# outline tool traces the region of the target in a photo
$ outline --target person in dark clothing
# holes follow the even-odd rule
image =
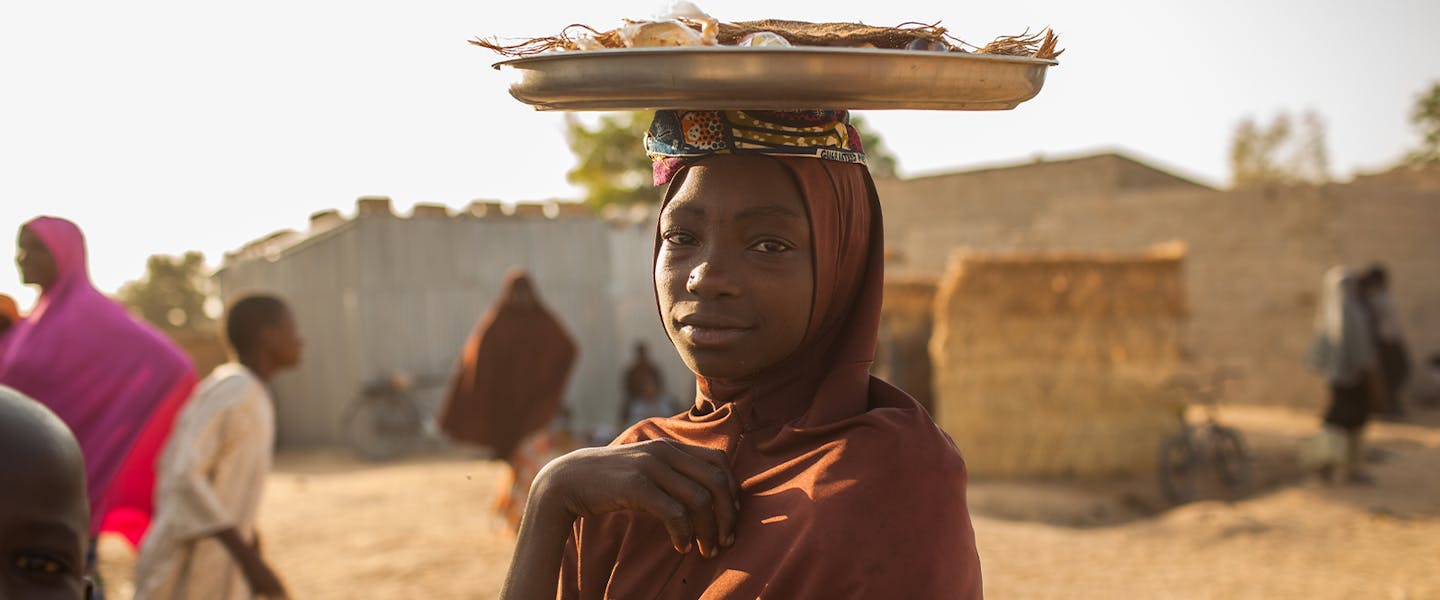
[[[1322,431],[1301,447],[1301,463],[1329,479],[1339,476],[1352,483],[1368,483],[1372,479],[1360,470],[1363,430],[1371,415],[1372,400],[1380,385],[1379,366],[1369,319],[1361,298],[1360,277],[1342,267],[1334,267],[1326,273],[1322,301],[1316,319],[1316,332],[1310,355],[1310,365],[1328,381],[1331,398],[1323,417]]]
[[[1391,418],[1403,417],[1404,412],[1400,394],[1410,374],[1409,356],[1400,326],[1397,311],[1389,290],[1389,276],[1386,267],[1377,264],[1369,268],[1361,278],[1361,298],[1367,313],[1379,365],[1378,375],[1383,379],[1374,407],[1377,414]]]
[[[644,342],[637,342],[634,348],[634,358],[631,366],[627,368],[624,378],[624,394],[620,414],[620,424],[623,429],[648,418],[657,417],[670,417],[685,410],[674,397],[665,390],[663,377],[656,365],[649,358],[647,348]]]

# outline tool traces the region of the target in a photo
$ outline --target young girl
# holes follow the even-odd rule
[[[957,448],[909,395],[869,375],[880,317],[884,249],[879,202],[846,112],[661,111],[646,138],[659,184],[668,184],[655,246],[654,283],[662,323],[683,360],[697,375],[697,403],[675,418],[643,420],[605,448],[579,450],[552,463],[535,480],[505,590],[506,599],[554,596],[558,574],[561,598],[788,598],[821,597],[980,598],[980,565],[965,501],[966,470]]]

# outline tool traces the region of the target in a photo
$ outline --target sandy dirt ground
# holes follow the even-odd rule
[[[1422,415],[1409,424],[1378,423],[1369,432],[1378,461],[1370,466],[1378,485],[1363,487],[1324,485],[1303,477],[1293,462],[1294,445],[1317,426],[1312,415],[1272,408],[1226,407],[1221,419],[1243,430],[1256,458],[1256,484],[1250,493],[1230,499],[1217,487],[1201,490],[1209,497],[1180,507],[1165,506],[1150,478],[1084,482],[1030,481],[973,481],[970,502],[982,559],[986,593],[989,598],[1440,598],[1440,413]],[[263,545],[297,599],[429,599],[490,598],[497,596],[514,542],[489,509],[503,465],[459,456],[432,456],[378,466],[359,463],[340,453],[283,453],[269,482],[261,520]],[[114,600],[129,598],[130,551],[125,542],[107,538],[102,544],[102,569]]]

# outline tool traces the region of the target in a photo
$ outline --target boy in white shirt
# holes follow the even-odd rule
[[[158,470],[155,521],[141,548],[136,568],[136,600],[283,598],[288,596],[277,575],[261,556],[255,530],[255,518],[272,459],[274,435],[274,407],[266,385],[276,373],[299,365],[302,344],[289,308],[273,296],[252,295],[235,302],[227,312],[225,330],[235,361],[216,368],[200,385],[178,417],[161,459]]]

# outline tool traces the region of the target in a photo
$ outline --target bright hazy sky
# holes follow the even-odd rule
[[[506,95],[506,77],[488,68],[497,58],[464,42],[477,35],[542,36],[577,21],[608,29],[624,17],[646,17],[663,8],[664,1],[257,0],[221,3],[166,0],[7,2],[0,10],[0,231],[11,232],[34,214],[55,214],[76,220],[88,234],[92,276],[105,292],[141,275],[146,255],[198,249],[214,264],[224,251],[281,228],[304,228],[309,213],[333,207],[350,214],[356,196],[390,195],[400,211],[419,201],[459,207],[477,198],[516,200],[577,197],[563,177],[572,162],[563,139],[561,114],[535,112]],[[865,116],[899,157],[903,175],[1114,148],[1211,183],[1225,183],[1227,142],[1236,122],[1250,114],[1269,120],[1278,110],[1316,109],[1328,122],[1332,167],[1340,177],[1389,165],[1418,140],[1406,118],[1417,94],[1440,77],[1440,2],[1433,0],[1299,0],[942,2],[931,0],[836,1],[702,0],[699,6],[720,19],[856,20],[879,25],[939,19],[962,39],[980,43],[1028,27],[1054,26],[1067,50],[1039,97],[1013,111],[992,113],[872,112]],[[0,289],[28,306],[34,299],[8,260],[0,270]]]

